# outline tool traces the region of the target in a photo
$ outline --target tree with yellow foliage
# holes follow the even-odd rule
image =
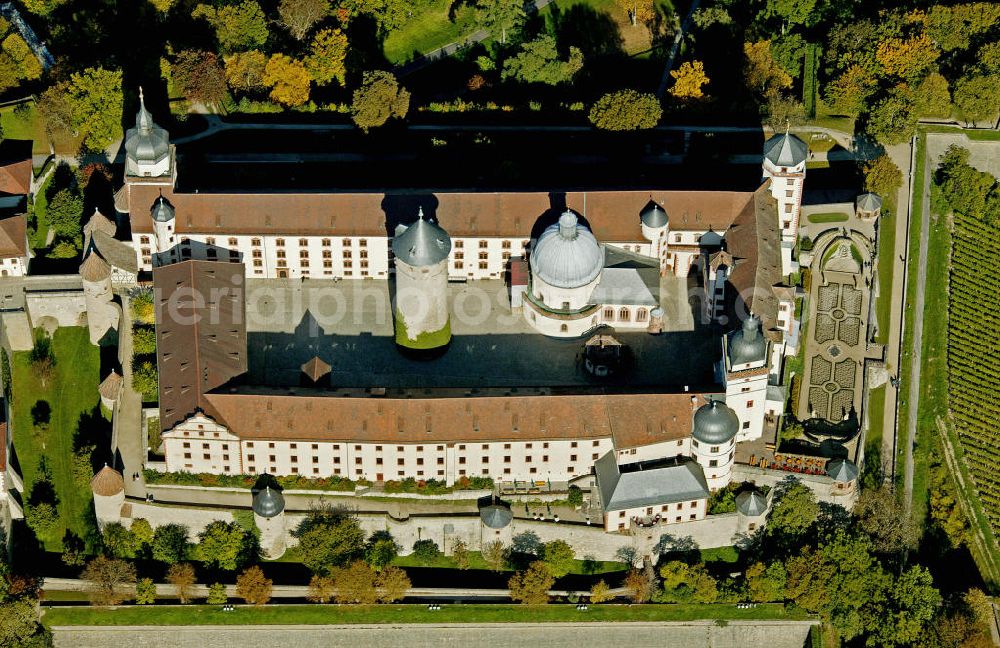
[[[265,84],[272,88],[270,95],[271,99],[287,106],[296,106],[307,103],[309,96],[311,78],[303,63],[284,54],[276,54],[271,57],[266,66],[263,79]]]
[[[876,58],[886,75],[905,79],[913,79],[918,78],[937,60],[939,52],[931,38],[926,33],[922,33],[909,39],[889,38],[879,44],[876,51]]]
[[[703,63],[696,60],[683,63],[677,70],[673,70],[669,73],[675,81],[669,92],[674,97],[680,99],[697,99],[703,97],[702,86],[708,83],[709,79],[705,73]]]
[[[791,87],[792,79],[773,58],[769,40],[764,40],[754,43],[744,43],[745,62],[744,67],[744,74],[748,87],[766,97],[773,97],[778,95],[780,91]]]
[[[263,52],[256,50],[251,50],[246,52],[240,52],[225,57],[225,75],[229,86],[235,90],[245,92],[264,87],[264,76],[268,61],[268,57]]]
[[[632,26],[637,26],[639,22],[645,23],[651,20],[655,14],[653,0],[616,0],[617,4],[627,12],[630,22]]]

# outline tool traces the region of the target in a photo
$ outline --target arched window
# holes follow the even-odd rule
[[[604,310],[604,319],[607,321],[614,321],[614,311],[613,307],[606,307]]]
[[[626,322],[630,321],[630,313],[628,309],[624,307],[619,310],[619,321]]]
[[[646,309],[642,308],[637,310],[636,317],[636,322],[643,322],[647,321],[647,315],[648,313]]]
[[[560,332],[566,333],[567,331],[568,333],[568,327],[566,324],[562,324],[561,326],[560,324]]]

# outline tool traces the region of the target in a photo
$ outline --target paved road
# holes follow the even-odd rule
[[[908,251],[910,211],[912,203],[912,191],[918,183],[913,177],[915,148],[910,144],[902,144],[888,148],[888,153],[895,164],[904,172],[904,181],[897,193],[897,213],[891,216],[891,222],[883,221],[880,227],[895,227],[895,244],[891,257],[879,259],[879,263],[892,263],[892,281],[889,296],[880,295],[879,299],[890,299],[888,335],[885,347],[886,367],[891,377],[897,377],[900,373],[901,346],[903,319],[905,309],[904,298],[906,275],[906,256]],[[882,437],[881,461],[885,471],[885,479],[891,481],[895,475],[898,426],[898,390],[890,383],[886,384]]]
[[[110,645],[168,648],[229,648],[233,646],[293,646],[300,648],[339,646],[438,648],[445,646],[544,646],[548,648],[575,648],[596,643],[634,648],[739,648],[756,645],[772,648],[802,648],[814,621],[731,621],[723,625],[710,620],[672,623],[555,623],[360,625],[234,627],[230,626],[171,627],[168,634],[161,628],[128,626],[120,627],[54,627],[54,645],[58,648],[105,648]],[[331,617],[335,617],[335,608],[331,608]]]

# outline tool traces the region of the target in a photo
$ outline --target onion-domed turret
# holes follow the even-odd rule
[[[140,87],[140,108],[136,116],[135,127],[128,130],[125,139],[127,173],[140,176],[158,176],[163,175],[170,169],[168,160],[170,153],[169,137],[166,130],[156,125],[144,104],[143,92]]]
[[[729,340],[728,349],[730,364],[733,366],[763,361],[766,357],[767,349],[767,341],[761,330],[761,321],[756,315],[752,315],[743,321],[743,326],[738,330],[732,333]]]
[[[549,226],[540,236],[530,257],[530,266],[533,275],[549,285],[559,288],[571,289],[585,286],[593,281],[600,275],[604,262],[604,255],[600,245],[587,227],[579,223],[577,215],[571,211],[566,211],[560,217],[558,223]]]
[[[698,409],[694,415],[692,435],[696,440],[702,443],[713,444],[725,443],[733,439],[739,431],[740,424],[739,419],[735,412],[724,403],[713,399],[707,404]]]
[[[451,239],[445,230],[436,224],[424,219],[421,207],[418,213],[418,220],[409,226],[399,225],[392,243],[392,248],[396,259],[411,266],[420,267],[435,265],[448,258],[451,248]]]
[[[283,496],[279,491],[270,489],[268,485],[264,490],[259,491],[253,498],[252,508],[254,513],[264,518],[272,518],[278,515],[284,511],[285,503]]]

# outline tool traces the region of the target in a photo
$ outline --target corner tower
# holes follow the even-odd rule
[[[782,260],[782,274],[788,274],[796,270],[796,265],[792,260],[792,252],[797,238],[808,151],[808,146],[799,138],[789,133],[786,128],[786,133],[774,135],[764,143],[762,168],[764,179],[771,179],[770,191],[778,204],[778,217],[781,236]]]
[[[740,422],[736,413],[724,403],[713,398],[710,402],[699,408],[694,415],[692,430],[692,457],[702,466],[709,489],[714,491],[729,484],[735,455],[735,439],[740,427]]]
[[[448,260],[452,242],[447,232],[437,225],[425,219],[421,208],[418,213],[418,220],[409,226],[398,225],[392,244],[396,267],[395,314],[395,337],[398,345],[412,349],[431,349],[446,346],[451,338],[447,299]]]

